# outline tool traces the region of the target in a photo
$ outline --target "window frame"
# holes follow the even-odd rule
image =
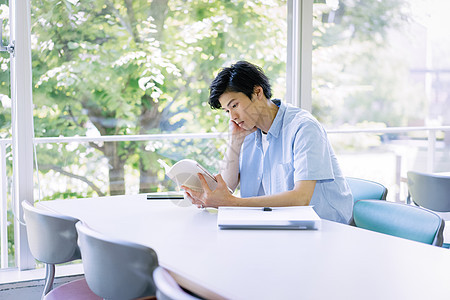
[[[21,223],[23,212],[20,202],[24,200],[34,203],[33,190],[33,148],[35,144],[33,122],[32,77],[31,50],[31,23],[30,0],[24,1],[11,1],[10,7],[11,37],[15,42],[15,55],[11,58],[12,116],[12,123],[13,137],[12,141],[13,153],[13,177],[14,186],[12,198],[14,203],[15,219],[14,227],[16,251],[15,255],[17,267],[22,270],[35,268],[35,261],[29,249],[25,226]],[[287,42],[286,93],[286,102],[311,111],[312,35],[312,16],[313,0],[287,0],[288,20],[287,18],[288,30]]]
[[[20,202],[24,200],[33,203],[33,147],[34,141],[33,120],[31,46],[31,34],[30,1],[10,1],[10,10],[11,38],[15,45],[15,50],[11,60],[11,72],[12,138],[13,160],[13,193],[12,197],[13,209],[15,213],[14,226],[15,252],[16,266],[21,270],[31,269],[35,267],[35,260],[29,249],[25,225],[22,222],[23,211]]]
[[[288,0],[288,24],[286,78],[286,101],[296,106],[311,112],[312,108],[312,53],[313,14],[313,0],[304,0],[300,1],[292,0]]]

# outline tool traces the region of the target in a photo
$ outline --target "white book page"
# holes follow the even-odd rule
[[[187,186],[187,187],[197,191],[202,191],[203,189],[199,178],[197,174],[200,173],[204,176],[210,189],[213,190],[217,187],[217,183],[214,176],[204,168],[195,161],[190,159],[184,159],[179,161],[167,170],[166,167],[166,175],[171,179],[177,184],[179,188],[183,185]]]

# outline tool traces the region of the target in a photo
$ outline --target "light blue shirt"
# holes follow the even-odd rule
[[[332,147],[322,126],[309,112],[293,106],[285,104],[278,100],[272,101],[280,107],[267,135],[269,146],[263,155],[261,139],[262,133],[259,129],[245,138],[240,155],[240,188],[242,197],[260,196],[262,191],[268,195],[275,194],[294,189],[295,182],[302,180],[316,180],[316,186],[310,203],[321,218],[348,224],[352,215],[353,199],[350,189],[341,171]]]

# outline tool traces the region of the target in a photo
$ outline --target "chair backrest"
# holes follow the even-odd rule
[[[442,246],[443,240],[443,231],[445,224],[443,220],[437,214],[419,207],[404,204],[385,201],[371,200],[361,200],[354,203],[353,216],[356,226],[378,232],[387,234],[412,240],[438,246]]]
[[[24,210],[24,217],[26,225],[27,235],[29,245],[32,255],[39,261],[49,264],[58,264],[67,262],[81,258],[79,248],[77,244],[77,232],[75,226],[78,220],[74,218],[57,214],[46,210],[35,207],[27,201],[23,201],[22,206]]]
[[[153,275],[154,281],[157,289],[157,293],[156,295],[158,300],[198,300],[199,298],[193,296],[184,291],[177,283],[173,277],[162,267],[158,267],[154,270]]]
[[[373,199],[374,200],[386,200],[386,198],[388,191],[386,187],[379,183],[372,181],[358,178],[346,177],[346,180],[350,187],[355,202],[359,200]]]
[[[450,212],[450,176],[436,175],[438,174],[423,173],[412,171],[407,172],[408,186],[408,198],[412,200],[416,205],[432,210],[442,212]]]
[[[153,271],[158,265],[158,260],[157,255],[153,249],[145,246],[104,236],[104,235],[90,228],[82,222],[77,222],[76,227],[79,237],[78,241],[81,251],[85,276],[87,282],[90,289],[99,296],[108,299],[131,299],[148,296],[154,296],[156,293],[156,288],[153,281]]]

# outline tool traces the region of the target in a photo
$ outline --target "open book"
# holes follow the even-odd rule
[[[203,189],[200,181],[197,174],[200,173],[204,176],[208,185],[211,190],[215,189],[217,185],[217,181],[213,175],[196,161],[189,159],[185,159],[181,160],[176,163],[171,167],[166,164],[163,160],[159,159],[158,162],[165,168],[165,172],[168,177],[176,183],[180,189],[182,184],[196,191],[202,191]]]

